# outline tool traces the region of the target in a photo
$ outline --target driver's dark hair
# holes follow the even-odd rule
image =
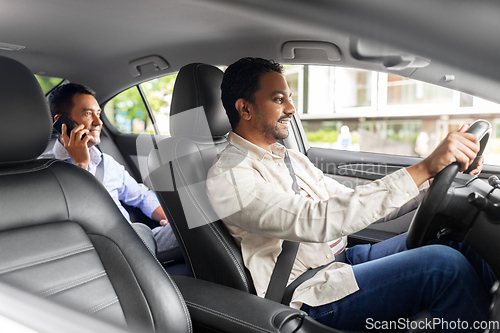
[[[257,58],[247,57],[239,60],[228,67],[225,71],[221,86],[221,98],[233,131],[239,122],[240,118],[239,114],[234,105],[238,99],[242,98],[250,102],[254,102],[254,93],[260,89],[260,76],[265,73],[276,72],[283,74],[283,66],[271,60],[267,60],[262,58]]]
[[[75,83],[69,83],[60,86],[54,89],[51,93],[48,100],[50,110],[53,120],[55,115],[64,113],[69,114],[73,107],[74,106],[73,99],[74,96],[83,94],[95,96],[95,92],[91,89],[83,85]]]

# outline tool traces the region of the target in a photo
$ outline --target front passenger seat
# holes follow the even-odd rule
[[[175,82],[170,113],[170,127],[171,137],[154,144],[156,146],[149,155],[148,166],[148,177],[145,182],[156,191],[164,209],[169,212],[170,222],[178,240],[184,251],[185,260],[194,277],[255,294],[254,286],[249,273],[244,265],[240,249],[221,220],[213,210],[206,194],[205,184],[208,171],[218,153],[227,146],[226,136],[231,127],[221,100],[220,87],[224,73],[215,66],[201,63],[192,63],[181,68]]]
[[[87,171],[63,161],[37,158],[44,150],[50,138],[52,128],[51,119],[42,91],[34,76],[26,67],[14,60],[0,56],[0,117],[4,126],[0,133],[0,281],[45,297],[55,302],[102,319],[120,326],[126,326],[140,332],[167,332],[186,333],[192,331],[190,316],[179,290],[126,221],[103,186]]]

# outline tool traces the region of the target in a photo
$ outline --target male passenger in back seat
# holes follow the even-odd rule
[[[56,88],[49,97],[49,104],[52,116],[55,121],[65,112],[78,126],[73,129],[69,138],[66,132],[66,125],[63,124],[62,133],[52,149],[39,157],[44,158],[54,158],[68,161],[79,166],[96,176],[97,169],[104,167],[101,181],[126,219],[130,222],[130,216],[120,201],[128,205],[139,208],[145,215],[158,222],[160,226],[151,230],[147,225],[140,223],[131,223],[135,230],[153,252],[157,252],[158,259],[163,263],[175,262],[181,260],[182,254],[167,218],[154,192],[142,184],[137,183],[124,168],[111,156],[102,152],[94,146],[100,143],[100,134],[102,127],[102,122],[100,118],[101,109],[92,90],[82,85],[71,83]]]
[[[490,302],[489,291],[496,278],[489,267],[464,244],[437,244],[409,250],[405,246],[405,234],[374,245],[359,245],[345,250],[346,236],[362,229],[378,220],[388,220],[409,211],[420,200],[421,190],[428,186],[426,181],[452,162],[459,161],[463,172],[473,160],[479,149],[478,140],[471,134],[463,132],[469,127],[464,125],[459,132],[449,133],[436,150],[423,161],[395,172],[370,184],[350,189],[327,177],[302,154],[285,148],[278,141],[288,136],[291,116],[295,113],[290,91],[280,64],[259,58],[244,58],[228,67],[221,86],[223,103],[232,127],[228,137],[229,144],[216,160],[207,176],[207,193],[215,210],[241,247],[244,262],[251,274],[258,295],[264,297],[284,239],[301,242],[288,283],[292,282],[308,269],[328,265],[312,278],[304,282],[295,290],[290,305],[303,310],[318,321],[335,328],[362,331],[370,328],[370,323],[409,318],[423,310],[430,310],[433,317],[449,321],[466,320],[472,325],[473,320],[485,320]],[[288,154],[297,178],[299,195],[292,188],[292,180],[284,158]],[[345,252],[345,260],[335,260]]]

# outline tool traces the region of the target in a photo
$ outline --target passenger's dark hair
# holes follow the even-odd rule
[[[83,85],[74,83],[69,83],[60,86],[54,89],[50,95],[48,100],[51,114],[54,120],[55,115],[64,113],[68,114],[73,107],[74,106],[73,99],[74,96],[82,94],[91,95],[95,97],[95,92],[91,89]]]
[[[254,93],[260,89],[260,76],[263,74],[273,72],[283,73],[283,66],[273,61],[260,58],[255,58],[247,57],[239,60],[228,67],[225,72],[221,86],[221,98],[233,131],[239,122],[240,118],[239,114],[234,105],[238,99],[242,98],[250,102],[254,101]]]

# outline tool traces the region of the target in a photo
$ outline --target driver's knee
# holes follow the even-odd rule
[[[436,244],[426,246],[409,251],[415,251],[422,252],[418,255],[425,255],[428,272],[435,272],[442,276],[446,276],[450,278],[460,278],[462,275],[475,274],[475,273],[472,267],[465,257],[458,251],[450,247],[443,245]]]
[[[485,291],[477,274],[469,262],[459,251],[444,245],[430,245],[421,248],[421,252],[425,252],[427,256],[426,270],[428,275],[427,286],[430,304],[437,302],[442,306],[452,308],[463,308],[457,312],[466,311],[471,311],[471,318],[479,319],[486,315],[491,300],[489,295]],[[442,313],[432,315],[443,315]]]

